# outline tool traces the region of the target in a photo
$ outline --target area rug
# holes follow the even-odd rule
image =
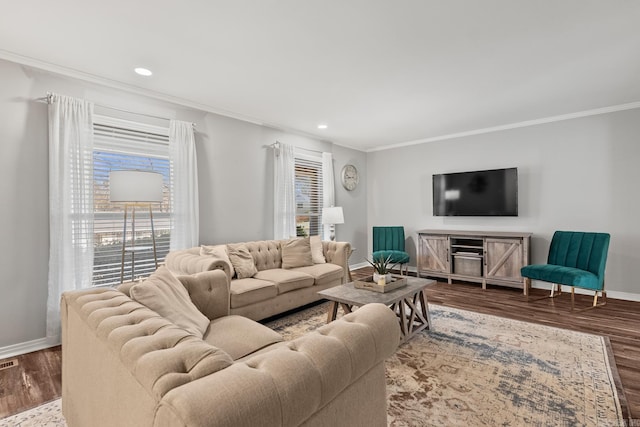
[[[625,426],[626,401],[615,385],[619,381],[614,361],[608,351],[608,338],[429,304],[434,331],[423,331],[404,343],[386,363],[389,426]],[[328,307],[326,303],[267,324],[290,340],[325,324]]]
[[[61,399],[57,399],[55,400],[10,417],[0,420],[0,427],[66,427],[66,423],[61,411]]]
[[[625,397],[617,390],[615,364],[608,352],[608,338],[434,305],[429,305],[434,331],[423,331],[401,346],[386,364],[388,403],[388,423],[393,426],[625,426]],[[286,339],[294,339],[325,324],[328,304],[323,303],[266,324],[284,335]],[[58,400],[0,421],[0,427],[65,427]]]

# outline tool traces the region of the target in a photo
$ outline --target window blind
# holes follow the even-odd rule
[[[320,157],[307,156],[300,154],[296,154],[295,163],[296,224],[297,236],[322,235],[322,219],[321,219],[323,203],[322,184],[322,161]]]
[[[109,202],[109,172],[113,170],[122,170],[133,169],[159,172],[163,177],[163,200],[161,204],[152,204],[158,261],[163,261],[169,250],[170,228],[170,165],[168,155],[168,129],[102,116],[94,116],[93,182],[94,188],[94,253],[93,282],[95,286],[115,284],[120,282],[122,245],[124,220],[124,204]],[[133,238],[136,246],[151,246],[152,239],[150,218],[148,208],[136,207],[135,222],[135,237],[132,233],[131,221],[132,216],[129,210],[126,240],[126,245],[130,246]],[[135,277],[146,276],[156,270],[152,251],[135,253]],[[131,279],[131,254],[125,256],[124,275],[125,280]]]

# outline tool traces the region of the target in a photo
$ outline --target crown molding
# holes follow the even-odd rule
[[[532,126],[543,124],[550,123],[615,112],[640,108],[640,102],[635,102],[605,107],[566,114],[537,119],[496,126],[457,133],[399,143],[368,149],[367,152],[373,152],[386,150],[446,140],[501,131]]]
[[[158,100],[175,104],[182,106],[216,114],[259,125],[269,126],[269,125],[255,118],[232,112],[212,107],[212,106],[169,95],[163,93],[133,85],[128,84],[71,68],[61,66],[0,49],[0,59],[4,59],[12,62],[68,77],[75,78],[80,80],[123,91],[152,98]]]
[[[330,143],[345,148],[367,153],[387,150],[428,143],[519,128],[609,113],[614,112],[640,108],[640,101],[548,117],[485,128],[398,143],[367,149],[359,148],[325,139],[317,135],[282,125],[266,122],[256,118],[224,110],[208,105],[173,96],[106,78],[74,69],[57,65],[33,58],[0,49],[0,58],[23,65],[92,83],[178,105],[270,128]]]

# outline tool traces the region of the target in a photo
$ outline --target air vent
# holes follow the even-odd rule
[[[3,361],[5,362],[0,362],[0,371],[3,370],[18,366],[18,360],[16,359],[12,359],[14,360]]]

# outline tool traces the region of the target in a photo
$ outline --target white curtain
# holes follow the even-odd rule
[[[172,182],[171,201],[172,207],[170,245],[170,250],[186,249],[199,245],[199,207],[197,169],[197,161],[193,123],[171,120],[170,125],[169,142],[170,162]]]
[[[92,285],[93,255],[93,220],[94,216],[93,195],[93,104],[84,100],[53,94],[49,101],[49,177],[50,245],[47,312],[47,341],[52,345],[60,342],[60,298],[64,291],[86,288]]]
[[[274,150],[274,168],[275,172],[274,191],[275,195],[274,206],[274,239],[287,239],[296,236],[296,220],[295,213],[296,209],[295,198],[295,155],[293,146],[281,143],[276,143]]]
[[[328,207],[335,206],[335,197],[334,176],[333,161],[332,154],[327,152],[322,152],[322,175],[323,207]],[[331,226],[326,223],[323,227],[323,240],[330,240],[330,230]]]

